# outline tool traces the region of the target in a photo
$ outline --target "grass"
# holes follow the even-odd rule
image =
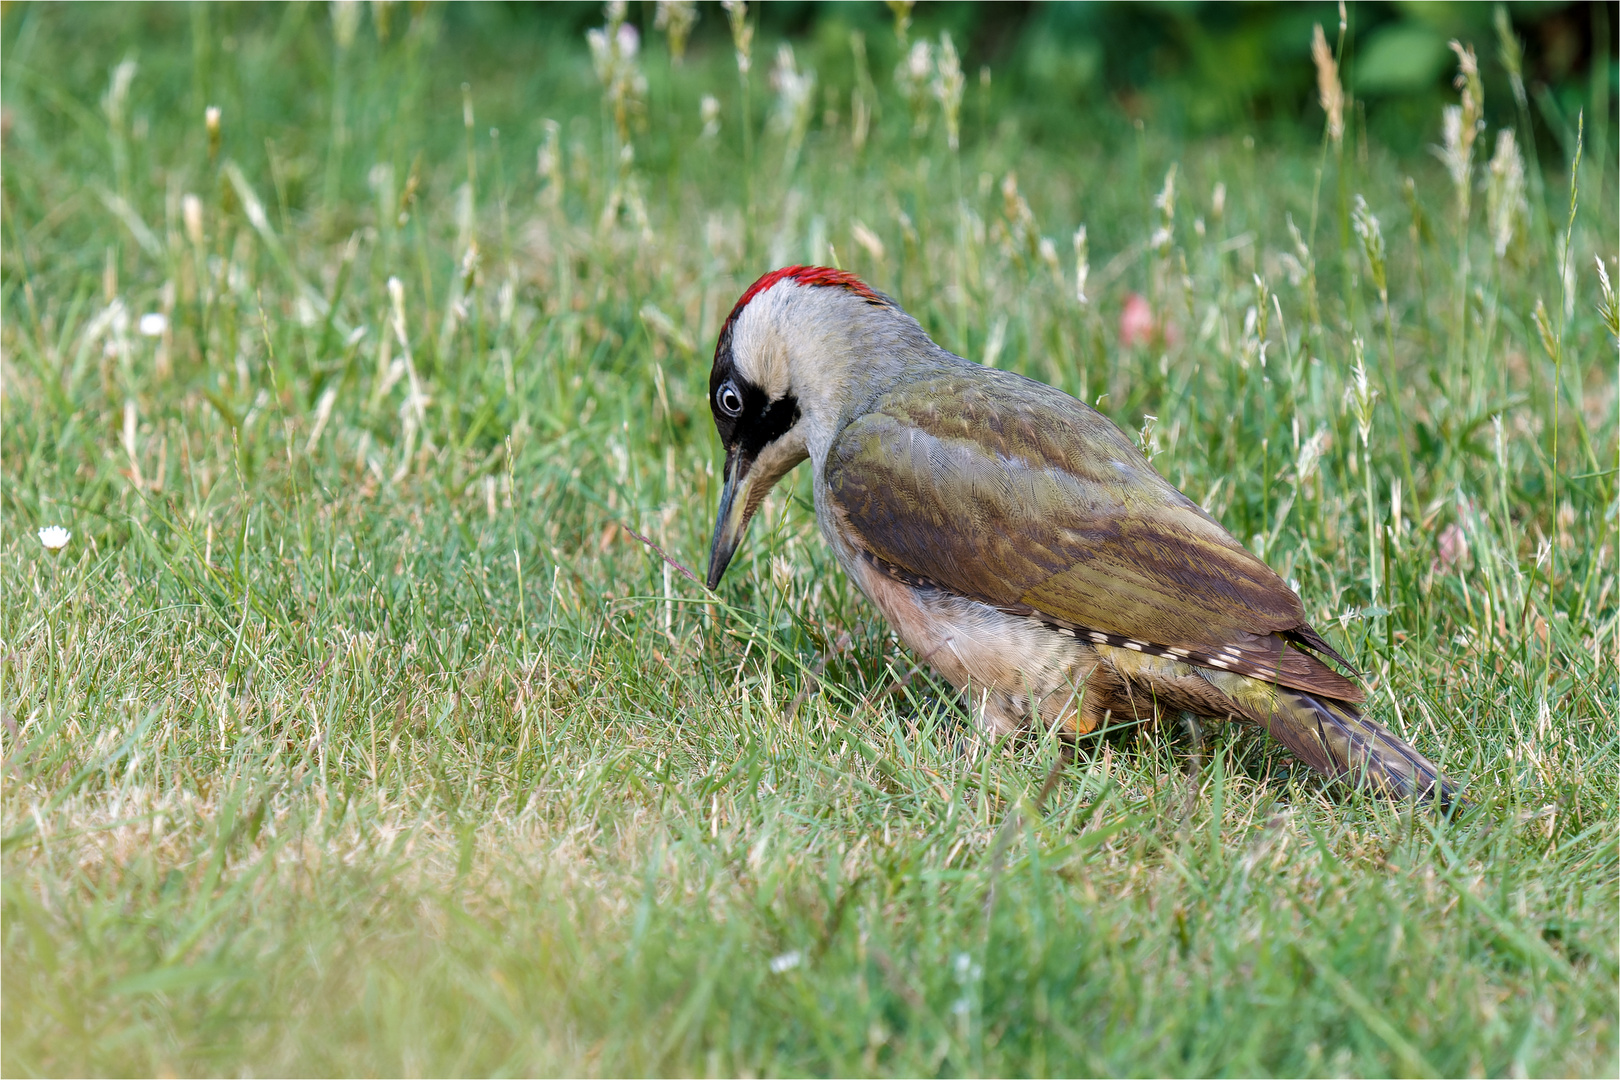
[[[889,31],[868,33],[864,69],[834,17],[795,47],[819,79],[797,115],[770,88],[774,42],[757,41],[744,85],[714,10],[682,68],[654,34],[604,91],[580,39],[499,9],[374,7],[345,46],[322,8],[24,6],[6,9],[1,547],[4,1069],[19,1074],[644,1073],[1616,1074],[1617,1019],[1616,337],[1603,318],[1594,255],[1616,276],[1615,162],[1545,163],[1499,256],[1483,189],[1495,126],[1481,137],[1461,191],[1436,158],[1395,159],[1351,121],[1342,144],[1263,125],[1197,144],[1105,116],[1079,118],[1062,142],[1022,135],[1020,106],[969,70],[958,153],[926,92],[916,135]],[[706,353],[731,302],[761,270],[789,261],[836,261],[898,297],[947,347],[1058,383],[1142,434],[1162,471],[1297,584],[1312,618],[1369,676],[1373,712],[1465,780],[1478,811],[1451,821],[1324,786],[1245,730],[1216,731],[1202,750],[1170,727],[1088,746],[1035,805],[1057,748],[1043,740],[985,746],[839,573],[815,531],[805,475],[770,500],[717,596],[692,583],[629,530],[701,570],[718,490]],[[1147,341],[1121,343],[1118,313],[1132,291],[1156,314]],[[1384,266],[1363,249],[1354,196],[1378,222]],[[1077,302],[1073,231],[1087,226],[1088,302]],[[56,523],[74,535],[53,557],[34,533]],[[720,101],[720,133],[702,135],[702,95]]]

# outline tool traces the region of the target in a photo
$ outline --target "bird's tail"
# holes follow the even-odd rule
[[[1386,727],[1361,714],[1355,705],[1269,684],[1240,675],[1224,673],[1222,690],[1245,707],[1251,718],[1313,769],[1340,780],[1399,799],[1432,799],[1443,809],[1453,805],[1468,805],[1455,786],[1433,763]]]

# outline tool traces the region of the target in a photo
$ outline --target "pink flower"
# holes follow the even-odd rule
[[[1138,293],[1133,292],[1128,295],[1121,310],[1119,332],[1121,343],[1127,346],[1148,344],[1156,334],[1156,326],[1152,310],[1147,300]]]
[[[628,23],[624,23],[618,28],[617,37],[620,55],[627,59],[633,59],[639,51],[639,32],[636,27]]]
[[[1466,533],[1457,523],[1447,524],[1439,536],[1437,557],[1431,562],[1431,573],[1446,571],[1454,565],[1467,560],[1469,552]]]

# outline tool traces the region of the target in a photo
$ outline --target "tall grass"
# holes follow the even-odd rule
[[[590,44],[497,9],[10,7],[0,25],[6,117],[0,339],[4,1002],[0,1064],[6,1073],[1615,1073],[1617,691],[1615,168],[1591,155],[1524,176],[1518,142],[1434,117],[1442,159],[1398,160],[1368,141],[1354,110],[1333,153],[1262,127],[1200,144],[1081,118],[1064,146],[1031,141],[989,72],[965,79],[930,33],[846,35],[832,18],[788,53],[747,35],[753,16],[697,34],[681,65],[612,9]],[[705,393],[709,344],[739,291],[765,268],[792,261],[839,262],[898,298],[947,347],[1077,392],[1140,437],[1159,468],[1299,587],[1311,617],[1368,675],[1372,711],[1464,780],[1479,810],[1455,821],[1339,792],[1242,730],[1197,745],[1169,727],[1087,747],[1039,800],[1058,747],[1043,739],[987,745],[841,576],[815,532],[806,476],[771,498],[717,596],[681,573],[702,566],[718,484]],[[49,524],[74,533],[55,555],[35,538]]]

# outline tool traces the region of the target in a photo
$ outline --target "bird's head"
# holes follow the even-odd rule
[[[709,402],[726,455],[723,487],[709,563],[708,587],[716,587],[744,534],[748,522],[773,485],[829,438],[836,420],[852,396],[852,387],[873,370],[871,335],[898,315],[899,321],[917,327],[894,303],[847,272],[821,267],[792,266],[765,274],[740,297],[720,331],[711,373]]]

